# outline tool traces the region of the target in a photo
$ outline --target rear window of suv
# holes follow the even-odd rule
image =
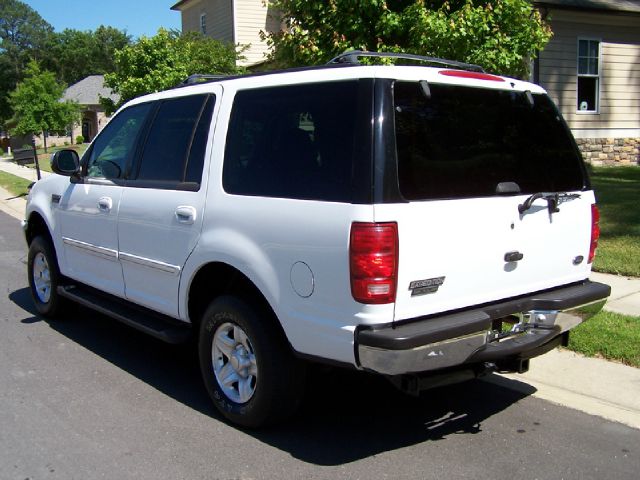
[[[436,84],[423,88],[419,82],[396,82],[394,86],[395,121],[400,193],[408,200],[494,196],[499,183],[515,182],[523,194],[580,190],[586,186],[582,161],[568,130],[552,102],[547,95]]]

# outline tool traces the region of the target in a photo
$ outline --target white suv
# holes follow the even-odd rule
[[[600,310],[610,291],[608,286],[588,281],[599,232],[594,195],[575,142],[551,100],[538,85],[484,73],[476,66],[419,57],[437,68],[424,66],[357,65],[353,51],[326,66],[213,80],[138,98],[123,106],[80,159],[71,149],[52,156],[53,175],[36,183],[30,194],[24,226],[29,247],[28,275],[35,304],[42,315],[58,315],[67,300],[79,302],[168,342],[180,342],[196,334],[203,379],[214,403],[228,420],[247,426],[262,426],[292,412],[301,398],[306,363],[311,360],[380,373],[407,392],[416,393],[435,384],[474,377],[490,371],[526,371],[529,359],[567,341],[568,330]]]

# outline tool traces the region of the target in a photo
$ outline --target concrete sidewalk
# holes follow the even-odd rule
[[[595,281],[607,284],[611,286],[612,292],[605,307],[606,310],[622,314],[633,316],[640,316],[640,278],[637,278],[592,272],[590,278]]]
[[[24,220],[24,214],[26,207],[26,197],[16,197],[0,187],[0,210],[20,220]],[[11,161],[10,158],[0,158],[0,171],[32,181],[37,181],[37,174],[35,168],[31,168],[19,165]],[[41,170],[41,174],[42,178],[52,174]]]
[[[536,389],[534,396],[565,406],[626,424],[635,428],[640,428],[640,369],[596,358],[587,358],[568,350],[556,349],[531,361],[529,373],[518,375],[491,375],[486,380],[506,387],[530,393],[532,386]],[[640,279],[593,272],[590,279],[611,285],[612,294],[604,309],[632,316],[640,316]],[[15,198],[8,192],[0,188],[0,209],[20,220],[24,219],[26,199],[21,197]],[[31,180],[35,180],[35,170],[0,159],[0,170]],[[43,171],[43,176],[50,174]]]
[[[0,170],[13,175],[24,178],[28,180],[35,181],[37,180],[37,174],[35,168],[28,167],[19,165],[15,163],[9,159],[5,157],[6,158],[0,158]],[[43,170],[41,170],[41,174],[42,178],[52,174],[51,173]]]

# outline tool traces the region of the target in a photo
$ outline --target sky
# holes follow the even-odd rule
[[[123,30],[135,38],[143,35],[148,36],[153,36],[161,26],[167,29],[181,29],[180,12],[169,10],[178,0],[21,0],[32,8],[58,32],[68,28],[79,30],[94,30],[101,25],[110,26]]]

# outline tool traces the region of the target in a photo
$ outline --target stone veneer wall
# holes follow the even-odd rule
[[[576,141],[585,161],[593,165],[640,165],[640,138],[578,138]]]

